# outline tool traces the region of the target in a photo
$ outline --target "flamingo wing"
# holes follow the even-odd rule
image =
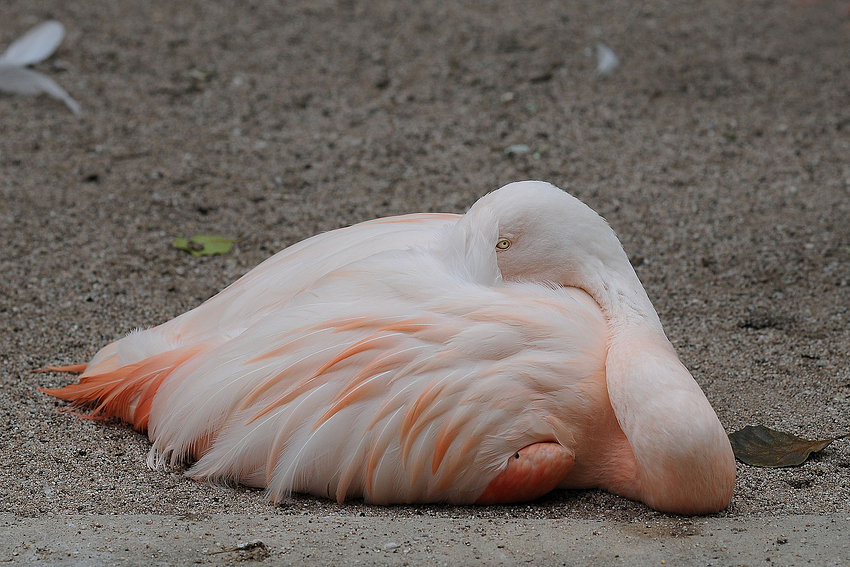
[[[605,325],[598,308],[583,292],[531,284],[476,282],[446,269],[445,263],[428,252],[408,251],[375,256],[330,273],[286,307],[273,312],[204,357],[179,367],[161,386],[151,409],[152,465],[196,457],[197,461],[188,473],[198,479],[235,479],[248,485],[265,486],[276,501],[294,490],[334,498],[362,497],[374,503],[421,502],[474,502],[515,452],[534,442],[553,441],[568,447],[573,443],[577,415],[594,409],[580,406],[589,398],[581,390],[604,373]],[[404,291],[415,281],[415,295]]]
[[[80,384],[50,393],[75,402],[98,401],[97,413],[119,417],[147,429],[153,444],[149,461],[152,466],[195,459],[189,474],[197,478],[236,481],[266,488],[274,500],[296,491],[336,498],[362,497],[371,502],[475,502],[507,466],[508,458],[530,444],[552,443],[565,448],[560,458],[566,475],[590,417],[607,409],[604,374],[607,327],[599,307],[581,290],[530,283],[502,282],[495,255],[497,221],[485,210],[462,218],[445,217],[391,221],[413,226],[409,240],[428,240],[428,246],[402,247],[388,244],[387,220],[357,226],[356,252],[334,256],[310,253],[351,244],[345,230],[313,238],[274,257],[198,309],[157,328],[135,334],[105,348],[102,360],[86,369]]]
[[[439,238],[442,231],[456,223],[462,217],[452,214],[422,213],[378,219],[316,235],[278,252],[199,307],[167,323],[162,332],[166,335],[176,334],[183,340],[190,337],[212,333],[234,336],[268,313],[286,305],[295,296],[311,287],[321,277],[348,264],[385,251],[429,246]]]

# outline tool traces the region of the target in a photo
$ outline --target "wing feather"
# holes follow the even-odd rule
[[[271,313],[227,343],[189,377],[179,377],[179,386],[152,408],[151,431],[155,451],[163,455],[183,455],[206,434],[214,436],[211,445],[188,472],[192,477],[209,479],[237,478],[248,484],[267,486],[269,495],[277,500],[296,490],[339,499],[357,495],[376,503],[429,501],[473,502],[515,451],[532,442],[567,438],[569,416],[552,418],[568,406],[561,394],[574,392],[564,385],[597,375],[604,360],[583,367],[575,361],[593,348],[604,354],[605,327],[598,309],[579,291],[510,283],[488,286],[445,274],[445,267],[427,254],[389,253],[391,258],[376,256],[346,268],[346,279],[322,278],[305,298]],[[401,273],[420,280],[418,300],[396,294],[391,279]],[[551,332],[567,345],[551,350]],[[360,294],[367,280],[372,294]]]
[[[420,215],[370,222],[315,237],[280,252],[199,308],[159,327],[137,333],[102,350],[89,365],[107,371],[131,366],[163,353],[200,344],[213,345],[164,375],[149,406],[150,465],[195,461],[187,474],[199,479],[232,480],[265,488],[276,501],[297,490],[337,499],[359,496],[370,502],[475,502],[516,451],[531,443],[556,440],[576,454],[577,471],[584,454],[575,439],[591,438],[579,429],[593,426],[586,418],[607,396],[603,374],[608,332],[599,307],[581,290],[502,281],[494,252],[499,229],[484,208],[459,219],[452,215]]]
[[[586,416],[604,394],[606,327],[598,306],[581,290],[501,281],[494,253],[498,232],[493,220],[480,211],[475,218],[413,217],[367,224],[314,237],[277,255],[198,309],[158,328],[138,333],[101,351],[92,362],[104,369],[124,368],[177,348],[188,349],[206,339],[212,346],[164,375],[149,406],[150,465],[195,461],[187,474],[199,479],[232,480],[265,488],[276,501],[296,490],[339,499],[358,496],[372,502],[474,502],[517,450],[531,443],[556,440],[582,456],[574,441],[588,437],[576,429],[588,426]],[[377,249],[367,252],[346,243],[345,234],[359,236],[358,246],[374,243]],[[389,226],[409,231],[389,245]],[[408,247],[404,243],[431,238],[430,246]]]

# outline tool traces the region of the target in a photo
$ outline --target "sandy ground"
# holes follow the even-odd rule
[[[200,485],[175,472],[147,470],[148,440],[123,425],[94,423],[63,412],[35,387],[65,384],[73,378],[28,373],[43,365],[86,361],[104,344],[134,329],[166,321],[203,301],[277,250],[313,234],[378,216],[417,211],[463,211],[482,194],[513,180],[543,178],[571,191],[604,215],[618,232],[682,359],[700,383],[728,432],[755,422],[813,438],[850,430],[850,32],[843,2],[827,0],[806,7],[790,1],[670,3],[592,2],[478,2],[463,6],[437,1],[172,2],[8,0],[3,6],[0,47],[45,18],[62,20],[69,33],[56,55],[36,68],[63,85],[84,108],[80,119],[49,97],[0,96],[0,431],[0,510],[0,560],[106,563],[172,557],[201,562],[260,560],[402,564],[408,562],[590,564],[644,550],[647,558],[719,565],[776,561],[850,564],[850,442],[841,439],[800,468],[769,470],[741,466],[732,508],[711,518],[679,519],[598,491],[556,493],[528,506],[467,508],[438,506],[380,508],[301,497],[271,506],[258,490]],[[200,232],[242,238],[229,255],[196,259],[171,247],[173,238]],[[612,75],[596,76],[595,45],[608,44],[623,62]],[[209,555],[259,537],[267,548]],[[422,543],[429,532],[442,536],[440,546]],[[527,145],[528,153],[505,152],[517,143]],[[360,531],[365,548],[348,549]]]

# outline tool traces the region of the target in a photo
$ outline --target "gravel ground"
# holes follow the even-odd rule
[[[57,54],[35,68],[59,82],[84,108],[80,119],[50,97],[0,96],[0,272],[0,456],[0,499],[9,521],[112,515],[291,516],[318,518],[341,514],[413,522],[426,518],[499,520],[504,525],[553,519],[631,523],[672,520],[639,504],[596,491],[555,493],[529,506],[468,508],[436,506],[379,508],[300,497],[277,507],[267,503],[259,490],[198,484],[172,472],[146,469],[147,438],[120,424],[93,423],[58,410],[62,405],[35,388],[69,383],[73,377],[28,373],[43,365],[84,362],[104,345],[137,327],[157,325],[197,305],[279,249],[321,231],[385,215],[419,211],[462,212],[481,195],[510,181],[541,178],[568,190],[602,213],[618,232],[684,363],[691,369],[729,432],[756,422],[814,439],[850,431],[850,31],[843,1],[656,3],[561,1],[447,3],[436,1],[173,2],[6,0],[0,38],[3,47],[41,20],[58,18],[69,31]],[[714,519],[732,522],[806,514],[841,519],[850,516],[850,441],[839,440],[800,468],[770,470],[740,466],[733,505]],[[170,246],[175,236],[210,233],[241,238],[231,254],[197,259]],[[612,74],[596,75],[596,43],[610,45],[622,63]]]

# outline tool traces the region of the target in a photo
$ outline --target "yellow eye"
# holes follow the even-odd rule
[[[511,241],[505,238],[502,238],[497,241],[496,248],[499,250],[504,250],[508,249],[511,245]]]

